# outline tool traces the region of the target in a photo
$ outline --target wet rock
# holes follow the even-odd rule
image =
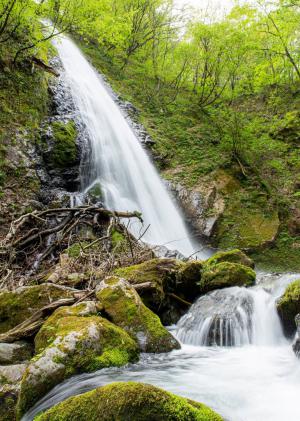
[[[96,295],[109,319],[126,331],[138,342],[141,351],[146,352],[168,352],[174,349],[178,349],[180,346],[176,339],[163,327],[158,316],[145,306],[135,289],[124,279],[116,277],[108,277],[98,285]]]
[[[0,343],[0,364],[10,364],[19,363],[25,361],[30,360],[33,354],[33,347],[30,343],[22,341],[18,341],[14,343]]]
[[[94,302],[85,302],[69,307],[62,307],[55,311],[44,324],[35,339],[35,346],[37,355],[31,362],[26,370],[22,380],[18,409],[19,417],[38,400],[56,385],[72,375],[83,372],[89,372],[112,366],[120,366],[137,360],[138,352],[136,344],[125,331],[114,325],[107,320],[97,315],[97,309]]]
[[[73,397],[54,407],[37,417],[36,421],[70,421],[75,419],[78,421],[84,421],[88,419],[98,419],[132,421],[148,421],[152,420],[159,421],[222,421],[221,417],[203,404],[179,397],[154,386],[138,383],[114,383],[94,390],[79,396]]]
[[[218,289],[235,286],[250,286],[254,285],[256,278],[256,273],[250,268],[246,266],[236,263],[225,262],[221,262],[214,265],[205,265],[202,274],[201,280],[199,285],[202,293],[206,293],[213,290]]]
[[[293,349],[297,357],[300,358],[300,313],[295,317],[295,321],[297,328],[297,333],[294,344],[293,345]]]
[[[284,293],[281,297],[277,302],[277,308],[279,316],[281,320],[284,332],[286,336],[291,337],[295,334],[296,328],[295,318],[298,313],[300,313],[300,280],[297,280],[289,284]]]
[[[31,316],[38,310],[54,301],[64,298],[69,298],[73,297],[72,290],[56,285],[47,283],[39,285],[27,287],[21,287],[12,292],[10,291],[0,293],[0,333],[6,332],[24,321]]]

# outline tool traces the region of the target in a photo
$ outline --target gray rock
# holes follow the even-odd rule
[[[8,384],[0,385],[0,421],[16,421],[16,415],[15,410],[19,394],[20,389],[20,385],[18,384],[10,385]]]
[[[0,367],[0,381],[1,383],[10,384],[14,384],[21,381],[23,375],[26,369],[27,365],[28,364],[15,364],[17,365],[1,366]]]
[[[29,343],[21,341],[13,343],[0,343],[0,364],[8,364],[19,363],[28,360],[30,360],[33,354],[33,346]]]
[[[300,312],[295,318],[295,320],[297,328],[297,332],[294,344],[293,345],[293,349],[297,357],[300,358]]]

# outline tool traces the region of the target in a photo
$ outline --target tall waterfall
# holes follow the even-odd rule
[[[196,251],[182,217],[168,193],[152,163],[120,110],[107,90],[101,77],[88,62],[74,43],[68,37],[61,37],[55,44],[65,70],[65,74],[76,107],[86,128],[91,145],[91,158],[88,185],[84,186],[86,191],[96,184],[100,187],[102,199],[108,208],[120,211],[138,211],[142,213],[145,227],[150,226],[143,238],[146,242],[156,245],[165,245],[171,249],[176,249],[187,256]],[[137,234],[143,230],[137,222],[131,229]]]

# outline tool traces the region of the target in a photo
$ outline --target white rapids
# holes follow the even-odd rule
[[[23,417],[22,421],[32,421],[35,415],[69,397],[114,381],[138,381],[154,384],[175,393],[204,403],[217,411],[228,421],[300,421],[299,395],[300,387],[300,362],[292,350],[291,343],[284,338],[275,308],[276,299],[281,295],[287,284],[300,276],[290,274],[278,276],[260,274],[258,285],[248,290],[252,303],[252,312],[249,307],[250,329],[247,323],[237,331],[246,330],[243,335],[232,329],[232,334],[241,340],[234,346],[220,346],[190,345],[196,342],[197,333],[185,339],[181,350],[165,354],[143,355],[139,363],[122,368],[114,368],[76,376],[57,386]],[[245,296],[245,290],[241,288],[232,288],[232,307],[236,309],[236,295]],[[172,332],[179,337],[185,315]],[[203,341],[200,324],[197,330],[197,323],[194,330],[198,333],[198,342]],[[193,313],[197,304],[189,311]],[[235,318],[233,309],[231,316]]]
[[[121,211],[138,211],[142,213],[145,227],[150,226],[142,240],[154,245],[165,246],[170,249],[177,250],[184,255],[189,256],[197,251],[197,247],[191,239],[191,235],[185,225],[183,218],[169,194],[147,154],[141,145],[126,119],[108,91],[102,78],[94,69],[76,46],[69,38],[62,36],[54,43],[57,49],[65,71],[64,77],[71,90],[72,97],[81,119],[85,125],[91,146],[91,157],[88,170],[88,185],[82,187],[87,191],[97,184],[101,190],[102,200],[109,209]],[[143,230],[138,223],[130,228],[138,235]]]

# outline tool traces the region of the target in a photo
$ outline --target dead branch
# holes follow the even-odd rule
[[[31,59],[32,63],[33,63],[41,68],[45,71],[49,73],[50,73],[56,77],[59,77],[59,73],[52,67],[43,62],[43,61],[35,56],[32,56]]]

